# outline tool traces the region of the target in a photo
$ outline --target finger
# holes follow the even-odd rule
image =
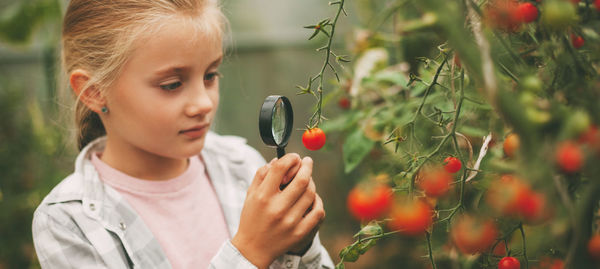
[[[288,171],[285,175],[283,179],[282,178],[281,186],[286,186],[295,176],[298,172],[301,166],[301,162],[299,162],[289,170]],[[282,189],[281,187],[280,189]]]
[[[313,209],[303,218],[301,220],[297,225],[296,228],[303,232],[308,233],[317,229],[324,219],[325,217],[325,213],[322,200],[320,196],[316,193],[315,200],[313,205]]]
[[[313,166],[313,161],[310,157],[306,157],[302,159],[302,163],[300,168],[291,182],[282,192],[285,201],[290,201],[293,203],[298,200],[301,195],[305,192],[310,183],[311,179],[312,172]]]
[[[289,214],[295,218],[299,219],[303,217],[315,202],[316,194],[316,187],[314,181],[310,180],[309,186],[299,199],[291,205],[291,210],[290,208]]]
[[[284,177],[288,172],[291,169],[295,166],[301,161],[299,155],[294,153],[290,153],[292,154],[287,154],[280,159],[274,161],[270,166],[269,170],[266,175],[264,181],[261,183],[259,188],[272,193],[279,191],[279,187]]]
[[[271,165],[267,164],[259,168],[256,172],[254,178],[251,183],[248,189],[248,192],[253,191],[264,181],[265,176],[266,176],[270,166]]]

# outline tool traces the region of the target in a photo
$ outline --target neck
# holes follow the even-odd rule
[[[136,178],[155,181],[171,179],[180,175],[187,169],[188,161],[185,157],[181,159],[175,158],[170,158],[151,153],[130,145],[124,146],[122,144],[110,139],[107,139],[105,150],[102,154],[101,160],[110,166],[124,173]]]

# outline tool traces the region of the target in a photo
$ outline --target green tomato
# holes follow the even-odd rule
[[[532,92],[526,91],[525,92],[521,92],[519,95],[519,101],[523,106],[530,107],[534,107],[537,97]]]
[[[542,82],[537,76],[531,75],[525,77],[521,79],[520,84],[520,88],[525,91],[537,92],[541,91],[543,86]]]
[[[565,122],[564,128],[565,136],[571,138],[576,137],[588,129],[591,124],[591,119],[587,112],[578,109],[573,112],[568,118],[566,124]]]
[[[542,16],[541,20],[544,25],[550,29],[559,31],[563,30],[577,22],[578,18],[576,8],[571,2],[562,0],[548,0],[543,3],[542,10]]]
[[[526,116],[532,123],[542,125],[548,123],[551,119],[551,114],[545,111],[540,110],[533,107],[527,107],[525,110],[525,114]]]

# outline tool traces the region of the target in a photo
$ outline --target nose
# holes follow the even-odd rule
[[[188,97],[187,103],[185,107],[185,112],[186,116],[191,117],[202,116],[207,114],[213,111],[215,107],[214,101],[212,100],[210,95],[206,88],[202,85],[194,85],[188,92],[190,93]]]

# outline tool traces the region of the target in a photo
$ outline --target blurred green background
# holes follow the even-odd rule
[[[74,158],[77,154],[70,112],[73,103],[59,96],[66,93],[58,58],[61,18],[67,2],[62,0],[0,0],[0,268],[39,268],[31,237],[32,212],[51,188],[72,171]],[[222,4],[231,24],[231,40],[227,41],[228,55],[221,70],[225,77],[221,80],[221,102],[214,130],[219,133],[243,136],[268,159],[275,157],[275,150],[264,146],[258,134],[258,111],[265,97],[272,94],[286,95],[291,98],[295,114],[295,129],[287,151],[311,156],[315,161],[314,177],[319,192],[325,203],[327,218],[321,229],[321,240],[336,263],[339,249],[351,242],[353,233],[360,224],[350,219],[345,207],[345,195],[357,179],[350,175],[344,175],[341,159],[341,146],[332,135],[323,151],[309,152],[301,145],[302,130],[312,112],[314,97],[307,95],[297,96],[295,85],[304,85],[309,76],[318,73],[323,61],[323,55],[314,50],[322,45],[323,40],[306,41],[311,31],[301,27],[331,16],[334,10],[325,1],[313,0],[294,1],[290,0],[271,1],[263,0],[225,0]],[[352,15],[348,18],[342,18],[335,47],[340,51],[345,51],[343,40],[351,36]],[[356,264],[348,264],[347,268],[374,268],[383,261],[372,254],[379,251],[371,251]],[[332,117],[339,112],[335,106],[328,106],[324,114]],[[394,242],[382,242],[377,248],[399,251],[396,247],[385,247]],[[350,14],[357,7],[348,6]]]

